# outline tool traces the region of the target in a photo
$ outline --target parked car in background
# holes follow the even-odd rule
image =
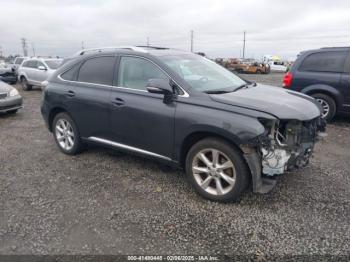
[[[238,73],[257,74],[266,74],[270,73],[270,67],[268,64],[260,63],[256,61],[252,62],[242,62],[235,64],[230,65],[231,67],[226,68],[229,69],[231,71],[237,71]]]
[[[287,71],[287,67],[284,62],[280,61],[269,61],[268,64],[270,66],[270,70],[273,72],[285,72]]]
[[[12,68],[13,68],[16,75],[18,75],[18,69],[20,66],[25,60],[29,59],[29,57],[16,57],[13,63]]]
[[[20,96],[18,90],[4,82],[0,81],[0,113],[5,113],[12,114],[17,113],[18,109],[22,108],[22,97]]]
[[[323,111],[322,116],[329,121],[338,113],[350,113],[350,47],[333,47],[329,48],[324,48],[302,52],[298,57],[292,66],[289,72],[284,76],[283,83],[284,88],[304,93],[313,97],[322,105]]]
[[[17,77],[14,70],[11,65],[7,64],[0,64],[0,81],[2,81],[11,84],[15,84],[17,81]]]
[[[18,78],[21,84],[22,88],[26,91],[31,90],[33,86],[37,86],[42,87],[45,80],[47,80],[50,75],[52,75],[61,64],[63,59],[43,58],[30,58],[22,63],[18,70]]]
[[[247,82],[214,62],[201,56],[183,51],[153,47],[117,47],[113,48],[84,51],[70,59],[50,77],[44,91],[41,111],[47,127],[52,133],[57,145],[62,152],[70,155],[77,154],[83,147],[83,143],[92,143],[157,159],[184,169],[188,179],[199,194],[212,200],[221,201],[237,200],[250,182],[254,192],[267,193],[274,187],[276,180],[270,177],[284,173],[288,170],[307,165],[319,132],[325,128],[321,113],[320,105],[310,97],[278,88]]]

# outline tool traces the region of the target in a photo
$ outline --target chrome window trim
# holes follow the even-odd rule
[[[159,158],[170,161],[172,160],[171,158],[161,155],[145,150],[127,145],[111,141],[112,140],[109,140],[97,137],[92,136],[87,138],[87,139],[91,141],[100,143],[108,145],[115,147],[124,149],[135,152],[147,155],[154,157]]]
[[[110,85],[99,84],[87,82],[82,82],[78,81],[68,80],[62,78],[61,75],[65,73],[74,67],[75,65],[72,66],[57,76],[61,81],[66,82],[83,84],[87,84],[97,86],[110,87],[115,88],[119,89],[117,88],[128,90],[132,90],[136,91],[150,93],[146,90],[135,89],[131,88],[118,86]],[[181,97],[185,97],[188,98],[189,96],[188,92],[178,84],[175,80],[171,78],[167,72],[166,72],[158,65],[151,60],[147,58],[140,56],[134,55],[130,55],[124,54],[119,57],[125,56],[134,57],[144,59],[150,62],[160,69],[163,73],[167,75],[181,90],[184,94],[180,95],[177,96]],[[111,55],[101,55],[99,56],[95,56],[93,57],[109,56]]]

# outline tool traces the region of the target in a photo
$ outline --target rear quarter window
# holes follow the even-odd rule
[[[78,75],[78,81],[81,82],[92,83],[97,84],[108,85],[112,85],[114,72],[114,67],[116,58],[112,56],[103,56],[101,57],[91,58],[85,61],[80,68]]]
[[[345,61],[344,68],[344,72],[346,73],[350,73],[350,53],[349,53]]]
[[[320,52],[311,54],[305,57],[300,66],[298,71],[320,72],[343,72],[345,59],[347,54],[347,52],[339,51],[328,51],[326,52]]]

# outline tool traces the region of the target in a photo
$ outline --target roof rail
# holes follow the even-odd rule
[[[98,48],[84,49],[79,51],[74,55],[82,55],[86,53],[93,52],[100,52],[106,50],[111,50],[126,49],[139,52],[147,53],[147,49],[146,51],[144,48],[136,46],[116,46],[114,47],[104,47]]]
[[[332,47],[323,47],[319,49],[334,49],[332,48],[336,49],[338,48],[341,49],[346,49],[350,48],[350,46],[338,46],[340,47],[334,46],[330,46]]]
[[[140,46],[136,46],[136,47],[148,49],[165,50],[167,50],[171,48],[165,47],[153,46],[139,45]]]

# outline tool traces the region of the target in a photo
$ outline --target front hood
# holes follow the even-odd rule
[[[0,93],[2,93],[9,92],[13,87],[0,80]]]
[[[223,94],[212,94],[210,96],[214,101],[227,104],[252,109],[270,114],[280,119],[294,119],[302,121],[310,120],[320,116],[321,112],[316,101],[308,96],[302,94],[276,87],[258,84],[255,86],[250,86],[247,88],[241,89],[234,92]]]

